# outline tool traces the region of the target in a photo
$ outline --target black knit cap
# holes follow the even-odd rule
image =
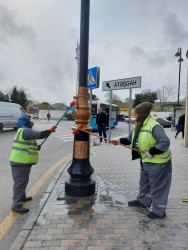
[[[153,104],[149,102],[145,102],[138,104],[135,108],[134,110],[136,114],[137,113],[139,117],[146,117],[144,118],[148,117],[153,106]]]

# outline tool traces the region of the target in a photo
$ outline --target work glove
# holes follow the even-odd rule
[[[51,133],[55,132],[55,130],[57,127],[56,126],[52,126],[50,129]]]
[[[150,151],[146,151],[144,155],[145,155],[146,158],[152,158],[153,156],[148,152]]]
[[[38,151],[40,151],[41,147],[41,145],[38,145]]]
[[[75,106],[76,106],[77,102],[77,98],[76,98],[70,103],[70,107]]]
[[[118,145],[119,144],[119,140],[110,140],[110,142],[114,145]]]

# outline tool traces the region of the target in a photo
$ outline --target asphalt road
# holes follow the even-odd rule
[[[12,188],[13,184],[11,172],[11,168],[9,162],[9,158],[11,150],[13,139],[16,132],[10,129],[7,129],[0,134],[0,181],[0,224],[0,249],[10,249],[13,243],[30,215],[30,211],[28,214],[20,215],[16,217],[15,221],[11,221],[10,217],[11,213],[12,193]],[[47,141],[44,143],[40,152],[40,159],[37,165],[33,166],[31,171],[29,185],[28,183],[27,191],[32,189],[45,173],[72,152],[73,148],[73,141],[74,137],[71,129],[74,125],[74,121],[67,121],[65,120],[60,123],[57,128],[55,133],[51,134]],[[36,207],[39,203],[46,189],[50,183],[60,166],[54,170],[52,174],[41,186],[34,196],[32,201],[27,204],[31,211],[33,207]],[[119,125],[115,128],[111,130],[111,138],[117,138],[128,133],[128,124],[124,122],[119,122]],[[43,120],[34,120],[34,125],[33,129],[39,131],[47,129],[56,124],[57,121],[49,120],[51,121]],[[95,141],[99,141],[99,138],[91,136],[91,144]],[[39,145],[43,140],[38,140]],[[108,130],[107,133],[108,136]]]

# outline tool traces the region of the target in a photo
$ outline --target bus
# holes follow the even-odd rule
[[[97,101],[92,101],[91,121],[91,126],[93,130],[98,130],[98,127],[96,123],[96,119],[98,111],[98,108],[101,108],[104,113],[106,113],[107,119],[108,122],[109,119],[110,103],[108,103]],[[112,104],[111,121],[111,128],[114,128],[118,123],[118,106],[116,104]],[[107,127],[108,129],[109,127],[109,122],[106,123]]]

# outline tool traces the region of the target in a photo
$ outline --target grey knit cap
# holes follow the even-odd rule
[[[139,104],[135,107],[134,111],[138,114],[138,115],[144,117],[142,116],[146,117],[149,116],[151,110],[153,106],[153,104],[149,102],[144,102]]]

